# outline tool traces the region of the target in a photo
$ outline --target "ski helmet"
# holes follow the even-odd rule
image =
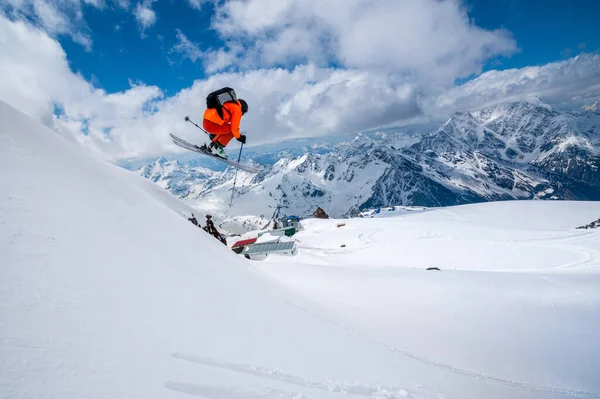
[[[248,111],[248,105],[246,101],[242,99],[239,99],[240,105],[241,105],[242,113],[243,114],[247,113]]]

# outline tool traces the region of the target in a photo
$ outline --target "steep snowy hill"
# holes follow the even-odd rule
[[[403,397],[424,398],[477,396],[496,397],[527,397],[517,386],[498,386],[488,381],[480,381],[410,359],[339,324],[335,317],[276,287],[252,270],[250,262],[238,256],[180,216],[190,209],[159,187],[120,168],[94,159],[77,147],[0,101],[0,252],[2,259],[0,282],[0,396],[10,398],[173,398],[194,396],[212,398],[398,398]]]
[[[367,208],[395,205],[440,206],[509,199],[569,199],[600,200],[600,113],[591,111],[580,113],[557,112],[539,101],[525,101],[499,105],[471,112],[457,113],[438,129],[420,137],[397,134],[358,135],[354,141],[340,143],[327,153],[285,157],[257,176],[241,176],[239,195],[235,215],[270,215],[278,208],[284,213],[307,216],[319,205],[334,217],[351,216]],[[213,208],[221,208],[223,215],[234,211],[223,206],[229,202],[234,173],[229,172],[196,180],[196,184],[186,185],[183,191],[173,184],[172,193],[184,192],[183,198],[199,200],[196,206],[202,209],[209,204]],[[159,175],[171,172],[156,170]]]

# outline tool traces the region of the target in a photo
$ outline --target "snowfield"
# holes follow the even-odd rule
[[[302,222],[304,229],[297,234],[298,255],[294,257],[272,256],[257,265],[274,281],[313,300],[338,315],[343,315],[349,326],[415,360],[458,373],[476,376],[480,379],[521,386],[525,389],[541,390],[558,388],[589,397],[600,397],[600,239],[600,229],[582,230],[574,228],[586,224],[600,214],[600,202],[580,202],[516,201],[408,211],[382,212],[372,218],[341,220],[306,220]],[[434,266],[441,270],[425,270]]]
[[[245,260],[185,219],[193,210],[165,190],[139,176],[100,160],[0,101],[0,397],[13,398],[333,398],[600,398],[600,282],[599,231],[573,229],[600,217],[599,202],[520,202],[488,204],[399,213],[395,216],[344,220],[346,226],[336,229],[334,220],[303,220],[305,230],[297,234],[299,253],[296,257],[271,256],[261,263]],[[424,271],[429,266],[438,266],[442,271]]]

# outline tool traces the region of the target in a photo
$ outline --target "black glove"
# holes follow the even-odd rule
[[[243,144],[247,143],[246,142],[246,136],[243,134],[241,134],[239,138],[236,139]]]

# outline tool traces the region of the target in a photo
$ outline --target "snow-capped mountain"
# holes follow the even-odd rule
[[[600,100],[598,100],[593,103],[583,106],[583,109],[589,111],[600,111]]]
[[[359,134],[354,140],[337,144],[332,150],[321,154],[307,153],[301,156],[286,156],[256,175],[238,174],[236,202],[246,214],[265,214],[274,211],[305,216],[310,214],[319,206],[335,217],[355,215],[363,209],[394,205],[439,206],[509,199],[573,199],[600,200],[600,113],[591,110],[581,113],[556,111],[539,101],[524,101],[498,105],[471,112],[456,113],[438,129],[417,137],[388,133],[369,135]],[[230,199],[233,172],[213,173],[188,169],[183,165],[157,162],[152,167],[151,177],[183,198],[197,199],[220,197]]]
[[[170,191],[181,198],[186,198],[193,194],[193,190],[198,188],[199,183],[205,182],[207,183],[213,181],[218,178],[221,174],[210,169],[197,166],[192,166],[173,160],[168,160],[164,157],[160,157],[152,163],[139,169],[137,173],[164,188]],[[203,187],[205,185],[199,184]]]
[[[482,200],[522,198],[561,199],[600,199],[600,175],[597,170],[600,165],[600,114],[592,112],[582,113],[560,113],[543,104],[527,102],[518,102],[487,108],[474,112],[457,113],[435,132],[425,135],[422,141],[409,149],[421,163],[430,164],[434,173],[448,169],[466,184],[467,189],[476,192]]]

